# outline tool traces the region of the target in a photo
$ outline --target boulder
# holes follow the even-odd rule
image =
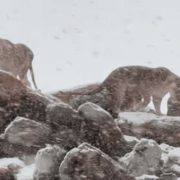
[[[16,178],[14,174],[10,169],[6,168],[0,168],[0,179],[3,180],[16,180]]]
[[[175,148],[171,150],[170,149],[167,155],[167,158],[164,163],[163,171],[166,173],[174,173],[176,175],[180,176],[180,148]]]
[[[50,138],[51,133],[51,129],[46,125],[42,123],[29,119],[22,117],[18,117],[13,121],[11,122],[5,130],[3,135],[1,135],[1,140],[0,145],[2,154],[15,155],[21,155],[21,156],[25,153],[26,153],[30,154],[35,152],[39,149],[44,146],[44,144],[50,141],[49,136]]]
[[[47,114],[46,118],[46,122],[50,125],[53,130],[52,135],[52,143],[61,145],[64,148],[68,150],[69,150],[74,147],[78,146],[78,145],[80,142],[80,135],[81,129],[82,119],[78,113],[76,112],[78,111],[73,110],[72,107],[67,104],[63,103],[55,103],[47,106],[46,113]]]
[[[59,171],[59,173],[60,179],[65,180],[133,180],[134,178],[127,175],[123,172],[123,170],[119,164],[107,155],[98,149],[86,143],[82,143],[79,147],[73,149],[67,153],[63,161],[60,166]]]
[[[5,130],[4,134],[5,138],[8,142],[13,144],[17,144],[29,147],[34,146],[38,146],[45,143],[50,135],[51,131],[51,129],[46,125],[42,123],[37,122],[33,120],[22,117],[18,117],[13,121],[11,122]]]
[[[116,120],[123,133],[127,135],[135,136],[139,138],[143,138],[143,137],[151,139],[153,139],[159,143],[164,143],[162,142],[169,144],[169,145],[178,146],[180,145],[180,134],[179,130],[180,126],[180,117],[166,116],[160,116],[153,114],[149,113],[137,112],[127,112],[123,113],[120,113],[120,119]]]
[[[45,121],[46,115],[46,111],[45,113],[46,107],[47,105],[54,102],[58,100],[49,96],[48,96],[36,91],[34,91],[28,88],[20,81],[7,72],[1,71],[0,72],[0,133],[2,133],[7,125],[18,116],[21,116],[29,118],[34,120],[41,121]]]
[[[110,114],[99,106],[90,102],[81,105],[78,109],[79,114],[84,118],[84,119],[81,132],[82,137],[81,139],[85,142],[87,142],[91,144],[96,147],[97,147],[110,156],[114,158],[117,156],[122,156],[130,150],[130,149],[126,142],[125,141],[120,128],[117,126],[114,120]]]
[[[126,169],[127,174],[137,177],[141,176],[144,174],[151,175],[155,175],[160,173],[161,164],[161,157],[162,151],[158,145],[154,140],[141,139],[141,141],[135,145],[133,151],[127,154],[123,157],[119,159],[120,164]]]
[[[165,173],[161,175],[159,179],[160,180],[177,180],[180,178],[176,178],[178,177],[174,174],[172,173]]]
[[[45,148],[41,149],[38,151],[35,159],[35,164],[34,175],[34,180],[52,180],[59,179],[59,167],[65,155],[66,151],[63,149],[57,146],[52,146],[50,145]]]

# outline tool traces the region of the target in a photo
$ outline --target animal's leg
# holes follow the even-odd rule
[[[123,102],[124,102],[124,98],[126,89],[126,87],[121,87],[119,83],[117,86],[117,84],[111,89],[110,94],[111,92],[111,105],[112,113],[113,117],[117,117],[118,115],[121,111],[121,107]]]
[[[162,114],[160,109],[161,105],[162,97],[153,96],[153,103],[157,114],[160,114],[158,115]]]
[[[38,89],[35,81],[33,68],[32,65],[32,63],[29,68],[31,75],[32,80],[35,88]]]
[[[20,80],[26,85],[26,86],[31,87],[31,85],[27,77],[27,73],[25,73],[21,72],[19,75]]]

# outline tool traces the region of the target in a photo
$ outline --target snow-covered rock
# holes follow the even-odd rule
[[[133,148],[140,140],[133,136],[124,135],[124,138],[128,145]]]
[[[155,174],[160,171],[160,167],[161,157],[162,151],[158,145],[154,140],[141,139],[139,143],[136,144],[132,152],[131,152],[127,154],[123,157],[119,159],[119,162],[123,165],[127,172],[129,174],[136,177],[140,176],[144,174]]]
[[[180,176],[180,148],[175,148],[171,150],[170,149],[167,155],[167,157],[165,161],[164,160],[164,164],[163,171],[166,172],[172,172],[179,176]]]
[[[16,144],[29,147],[34,146],[39,146],[47,142],[49,136],[51,132],[51,129],[46,125],[42,123],[29,119],[22,117],[18,117],[13,121],[11,122],[5,130],[4,134],[5,140],[7,140],[9,143]]]
[[[129,135],[135,136],[140,138],[144,138],[143,137],[156,140],[158,142],[162,143],[164,142],[171,145],[176,145],[174,146],[180,145],[180,131],[179,133],[180,125],[180,117],[166,116],[160,116],[153,114],[149,113],[135,112],[123,112],[125,113],[120,113],[120,117],[116,121],[119,126],[124,134]]]
[[[67,153],[63,161],[60,166],[59,171],[60,178],[63,180],[132,180],[135,178],[130,177],[124,173],[120,165],[115,161],[107,155],[98,149],[86,143],[82,143],[79,147],[73,149]]]
[[[57,146],[47,146],[46,148],[39,150],[36,156],[35,161],[34,178],[34,180],[39,180],[43,179],[46,180],[50,180],[55,179],[59,177],[59,168],[60,164],[62,161],[65,155],[65,150],[60,148]]]
[[[84,118],[81,132],[82,138],[83,141],[91,144],[96,147],[97,147],[104,152],[112,157],[114,157],[118,156],[118,157],[122,156],[130,150],[130,149],[125,140],[124,139],[122,132],[121,134],[121,129],[119,128],[114,120],[110,114],[99,106],[90,102],[81,105],[78,109],[79,114]]]
[[[165,174],[161,174],[159,180],[178,180],[176,175],[173,173],[163,173]]]

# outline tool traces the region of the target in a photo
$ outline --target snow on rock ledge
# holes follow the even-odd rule
[[[141,138],[145,137],[146,138],[153,139],[158,142],[161,143],[165,142],[166,143],[171,145],[176,146],[180,145],[180,130],[179,132],[180,126],[180,117],[164,116],[158,116],[154,114],[149,113],[137,112],[123,112],[125,113],[120,113],[120,117],[116,120],[123,133],[128,135],[132,135]]]

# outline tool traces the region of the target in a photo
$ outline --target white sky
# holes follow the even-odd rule
[[[0,0],[0,37],[8,39],[14,42],[19,42],[27,44],[33,50],[35,57],[33,62],[37,84],[39,88],[46,92],[76,86],[81,84],[102,81],[114,68],[124,65],[143,65],[155,67],[158,66],[165,66],[180,75],[180,0]]]

